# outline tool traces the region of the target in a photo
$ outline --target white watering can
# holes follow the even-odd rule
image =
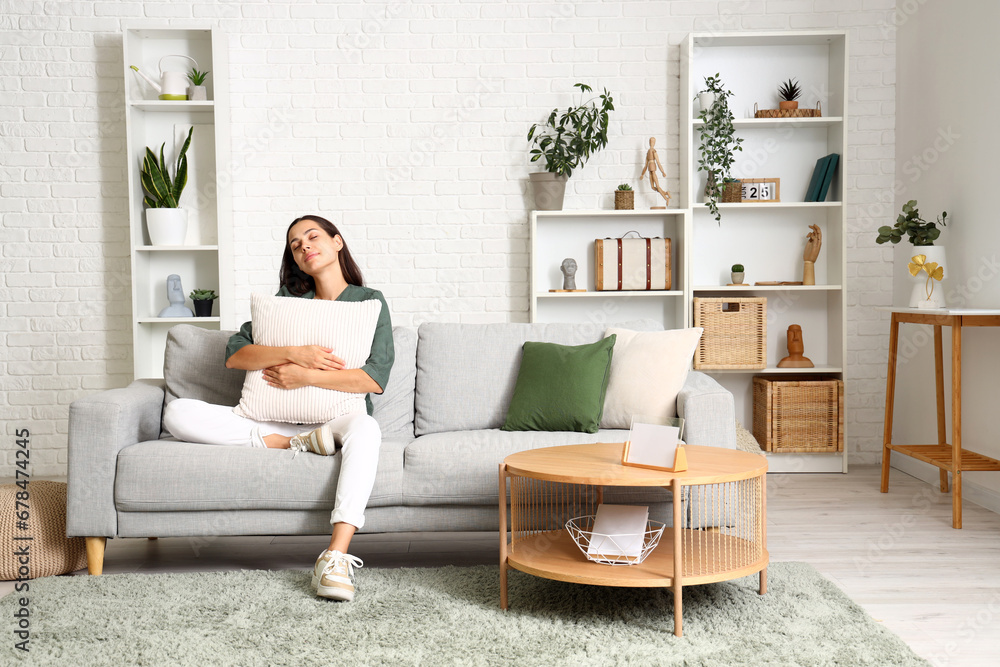
[[[193,58],[183,55],[167,55],[160,59],[158,67],[159,67],[161,83],[156,82],[133,65],[129,67],[149,83],[159,94],[159,100],[188,100],[188,94],[187,72],[182,71],[164,71],[163,61],[169,58],[183,58],[191,62],[195,69],[199,66]]]

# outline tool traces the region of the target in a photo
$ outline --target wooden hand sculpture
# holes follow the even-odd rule
[[[818,225],[813,224],[809,226],[812,231],[807,236],[807,242],[803,257],[804,261],[816,262],[822,243],[822,233]]]
[[[812,231],[807,236],[807,243],[803,255],[804,264],[803,273],[803,285],[815,285],[815,273],[814,264],[819,254],[822,243],[822,233],[818,225],[813,224],[809,226]]]

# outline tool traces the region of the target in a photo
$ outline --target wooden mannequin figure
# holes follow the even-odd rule
[[[807,236],[807,244],[803,256],[804,264],[802,285],[815,285],[815,271],[814,264],[818,256],[822,243],[822,234],[820,228],[814,224],[810,225],[811,231]]]
[[[661,188],[658,181],[657,169],[666,177],[665,171],[659,160],[655,147],[655,137],[649,139],[649,148],[646,155],[645,164],[639,179],[643,179],[648,171],[652,189],[660,194],[665,200],[664,206],[653,206],[650,208],[654,210],[667,208],[671,199],[670,193]]]
[[[787,332],[787,346],[789,355],[781,360],[776,366],[780,368],[813,368],[814,364],[811,360],[803,356],[804,348],[801,326],[793,324],[788,327]]]

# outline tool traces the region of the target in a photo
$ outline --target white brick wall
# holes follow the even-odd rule
[[[0,476],[13,474],[15,429],[30,428],[34,474],[65,474],[68,404],[81,395],[130,382],[131,362],[121,47],[122,19],[213,20],[230,36],[236,272],[240,312],[246,313],[250,289],[274,289],[283,231],[293,217],[319,211],[342,227],[370,282],[385,292],[397,324],[427,321],[524,321],[527,314],[527,127],[570,99],[571,84],[581,80],[614,92],[610,146],[572,177],[567,198],[569,208],[611,208],[613,184],[638,180],[640,155],[649,136],[657,136],[670,190],[678,191],[679,43],[688,31],[841,28],[851,30],[850,154],[846,155],[849,217],[848,414],[854,460],[873,460],[879,444],[886,332],[870,305],[891,303],[891,253],[873,245],[873,229],[893,219],[895,53],[890,0],[772,0],[758,1],[398,2],[44,2],[5,0],[0,18],[0,238],[3,248],[0,258],[0,410],[5,424]]]

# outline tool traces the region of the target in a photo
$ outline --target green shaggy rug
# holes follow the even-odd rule
[[[606,588],[553,582],[512,571],[509,578],[510,610],[499,609],[499,568],[490,566],[359,570],[358,597],[350,604],[315,598],[308,571],[243,571],[220,573],[154,574],[54,577],[32,581],[28,595],[30,652],[26,654],[13,648],[18,592],[0,599],[1,634],[0,665],[183,665],[187,666],[424,665],[927,665],[907,647],[806,563],[779,563],[770,565],[768,594],[757,595],[757,577],[684,589],[684,638],[673,637],[672,594],[669,590]]]

